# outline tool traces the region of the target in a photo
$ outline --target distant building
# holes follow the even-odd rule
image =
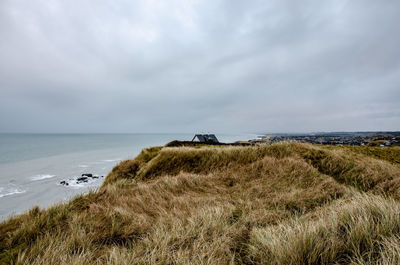
[[[386,146],[391,146],[392,145],[391,141],[387,141],[383,144]]]
[[[197,134],[193,137],[192,142],[199,142],[210,143],[208,142],[220,143],[214,134]]]

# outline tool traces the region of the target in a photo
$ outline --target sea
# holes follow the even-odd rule
[[[22,213],[35,206],[42,208],[48,207],[54,204],[67,201],[80,194],[84,194],[92,190],[96,190],[103,182],[108,173],[120,162],[127,159],[133,159],[142,149],[146,147],[163,145],[173,140],[191,140],[194,135],[190,134],[0,134],[0,222],[16,214]],[[258,136],[253,134],[216,134],[220,142],[230,142],[253,139]],[[99,178],[90,178],[88,182],[77,183],[77,179],[84,174],[91,174]],[[69,185],[59,184],[65,180]]]

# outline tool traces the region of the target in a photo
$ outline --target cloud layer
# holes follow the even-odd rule
[[[1,0],[0,8],[0,132],[190,132],[205,131],[228,132],[290,132],[358,130],[400,130],[400,37],[398,33],[400,2],[395,0],[381,1],[341,0],[329,1],[256,1],[222,0],[212,1],[180,0],[161,1],[95,0],[80,1],[42,0]]]

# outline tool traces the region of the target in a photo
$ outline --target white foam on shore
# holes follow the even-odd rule
[[[77,167],[84,168],[88,168],[90,166],[86,165],[80,165]]]
[[[74,181],[68,182],[69,185],[64,187],[70,188],[77,189],[78,189],[87,187],[89,183],[77,183]]]
[[[7,189],[3,187],[0,187],[0,198],[13,195],[15,194],[19,194],[24,193],[27,191],[17,188],[7,188]]]
[[[102,162],[117,162],[123,160],[119,158],[117,159],[112,159],[102,160]]]
[[[75,179],[67,181],[68,182],[68,186],[64,186],[67,187],[75,189],[86,188],[91,186],[96,182],[99,180],[97,179],[88,178],[87,181],[88,182],[83,182],[77,183],[77,180]]]
[[[57,175],[43,174],[38,174],[40,175],[36,175],[32,177],[31,178],[32,181],[36,181],[52,178],[56,176]]]

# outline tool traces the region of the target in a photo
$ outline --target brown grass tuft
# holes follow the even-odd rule
[[[101,189],[79,196],[66,204],[57,205],[45,210],[35,208],[25,214],[15,217],[0,224],[0,263],[34,264],[321,264],[357,263],[362,264],[394,264],[399,261],[400,207],[398,203],[400,169],[396,163],[347,148],[335,148],[294,143],[282,143],[269,146],[231,146],[157,147],[145,149],[133,160],[122,162],[111,171]]]

